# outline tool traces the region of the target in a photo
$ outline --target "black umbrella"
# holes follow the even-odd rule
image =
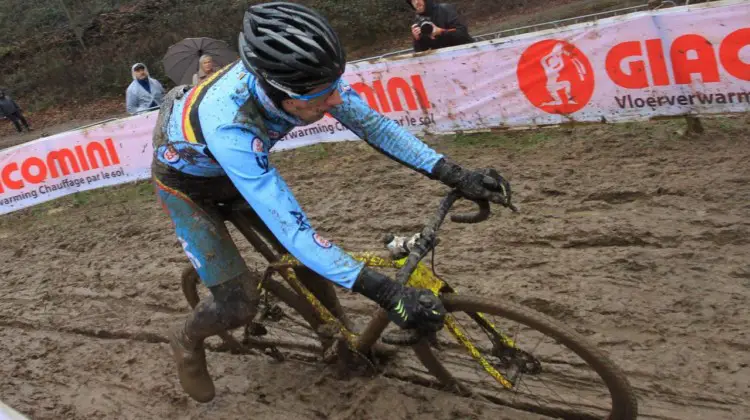
[[[177,84],[191,84],[193,74],[197,73],[199,69],[199,60],[201,56],[205,54],[210,55],[213,59],[215,66],[222,67],[234,61],[238,57],[237,52],[230,48],[225,42],[209,38],[186,38],[180,42],[170,46],[162,61],[167,75],[171,80]]]

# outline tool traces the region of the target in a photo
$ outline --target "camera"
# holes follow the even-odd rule
[[[429,17],[421,16],[417,16],[416,25],[420,28],[421,32],[421,38],[427,38],[431,36],[434,28],[433,24]]]

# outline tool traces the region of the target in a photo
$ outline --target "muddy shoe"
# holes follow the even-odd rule
[[[183,333],[180,331],[174,333],[170,341],[170,345],[178,368],[178,375],[183,390],[195,400],[203,403],[211,401],[215,395],[215,388],[212,380],[208,372],[203,345],[201,344],[192,349],[187,344]]]

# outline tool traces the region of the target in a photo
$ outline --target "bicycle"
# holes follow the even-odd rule
[[[372,367],[376,362],[374,346],[411,346],[420,362],[444,387],[461,394],[488,399],[494,402],[564,419],[594,419],[629,420],[637,418],[637,401],[631,386],[622,371],[605,355],[578,333],[550,317],[527,307],[505,301],[496,302],[488,299],[460,294],[421,261],[437,245],[437,233],[449,210],[461,196],[454,190],[442,200],[436,213],[420,232],[409,239],[390,236],[386,240],[395,258],[385,258],[370,252],[350,254],[371,267],[398,269],[396,280],[414,287],[426,288],[439,296],[448,312],[443,333],[426,335],[411,330],[382,335],[390,322],[384,310],[378,309],[362,332],[358,333],[341,321],[306,287],[297,279],[292,269],[301,264],[290,255],[276,255],[242,217],[247,203],[225,203],[226,217],[269,263],[259,287],[265,291],[258,317],[245,328],[245,336],[241,343],[228,331],[219,336],[233,351],[246,352],[252,349],[262,349],[277,360],[285,359],[277,346],[324,352],[327,359],[337,359],[344,370],[352,363],[352,355],[362,356]],[[278,322],[286,316],[298,326],[307,323],[321,345],[282,342],[262,338],[269,332],[264,322]],[[531,347],[518,345],[520,332],[535,332],[564,346],[583,360],[576,363],[548,351],[549,344]],[[183,292],[192,308],[199,302],[197,273],[190,267],[182,275]],[[473,214],[452,215],[451,220],[460,223],[478,223],[490,217],[489,202],[477,202],[480,210]],[[499,323],[490,319],[492,315],[525,325],[523,331],[518,327],[513,335],[498,327]],[[467,371],[468,361],[477,364],[488,383],[477,388],[473,382],[481,375],[472,376]],[[576,390],[586,391],[588,398],[571,406],[561,392],[569,393]],[[270,302],[270,294],[300,315],[304,322],[286,314],[280,306]],[[523,387],[546,392],[544,396],[531,398],[519,392]],[[561,385],[560,392],[556,391],[540,378],[546,374],[555,385]],[[606,386],[606,391],[591,389],[597,378]],[[442,355],[453,368],[453,374],[437,356]],[[274,273],[280,275],[292,289],[273,278]],[[493,391],[489,388],[510,391],[512,396]],[[590,368],[596,375],[579,372],[583,368]],[[478,345],[476,334],[487,340]],[[469,360],[464,354],[450,354],[460,350],[471,356]],[[447,332],[455,342],[443,339]],[[515,209],[511,203],[505,203],[508,208]]]

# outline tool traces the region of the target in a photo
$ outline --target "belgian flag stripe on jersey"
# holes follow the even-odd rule
[[[183,132],[188,142],[206,144],[205,139],[201,130],[198,111],[201,102],[206,93],[215,83],[219,78],[230,70],[236,62],[234,62],[217,71],[195,87],[189,94],[183,109],[182,120],[182,126]]]

